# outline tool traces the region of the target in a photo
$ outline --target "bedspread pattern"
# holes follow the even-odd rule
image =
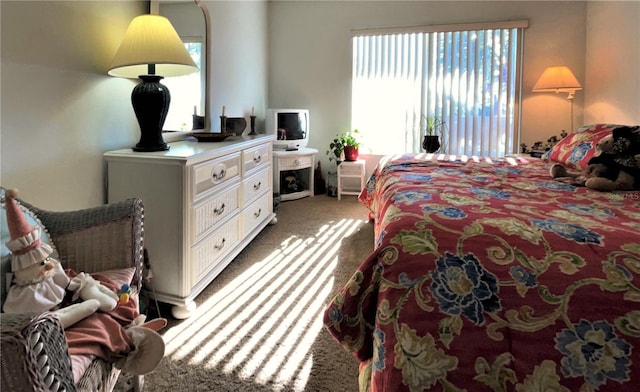
[[[359,198],[374,213],[376,248],[325,309],[324,322],[329,332],[361,361],[360,390],[381,391],[573,391],[636,390],[640,373],[640,193],[603,193],[550,180],[547,164],[540,160],[464,160],[426,154],[388,157],[379,164]]]

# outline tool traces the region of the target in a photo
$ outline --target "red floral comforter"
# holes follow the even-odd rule
[[[359,198],[374,213],[376,248],[325,309],[324,321],[329,332],[361,361],[360,387],[361,391],[639,391],[640,375],[640,192],[603,193],[550,180],[547,163],[540,160],[464,160],[423,154],[388,157],[379,164]]]

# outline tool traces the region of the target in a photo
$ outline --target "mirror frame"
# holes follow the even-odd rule
[[[205,94],[204,101],[204,113],[205,121],[204,130],[210,130],[211,126],[210,106],[210,96],[209,92],[210,74],[210,57],[209,53],[211,34],[209,13],[205,3],[201,0],[193,0],[203,13],[205,24],[205,55],[206,59],[205,64],[205,88],[203,93]]]
[[[190,2],[196,5],[202,12],[205,25],[205,38],[204,55],[206,59],[204,73],[204,108],[203,106],[204,125],[204,129],[198,129],[198,131],[211,131],[210,100],[209,88],[210,80],[210,75],[209,52],[211,35],[210,18],[208,10],[205,3],[201,0],[149,0],[149,13],[154,14],[159,14],[159,7],[162,2]],[[163,131],[163,136],[166,142],[184,139],[183,138],[192,131]]]

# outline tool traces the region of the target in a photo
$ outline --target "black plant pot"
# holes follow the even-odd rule
[[[427,153],[432,153],[436,152],[440,149],[441,145],[439,141],[439,136],[435,135],[425,135],[422,144],[423,150],[424,148]]]

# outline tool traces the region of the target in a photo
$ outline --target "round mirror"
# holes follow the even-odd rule
[[[164,131],[190,131],[194,129],[206,129],[207,88],[207,57],[206,53],[207,45],[207,24],[203,5],[197,0],[151,0],[151,13],[165,16],[171,23],[184,43],[199,69],[196,73],[178,77],[166,77],[162,81],[168,88],[171,95],[171,101],[168,114],[163,127]]]

